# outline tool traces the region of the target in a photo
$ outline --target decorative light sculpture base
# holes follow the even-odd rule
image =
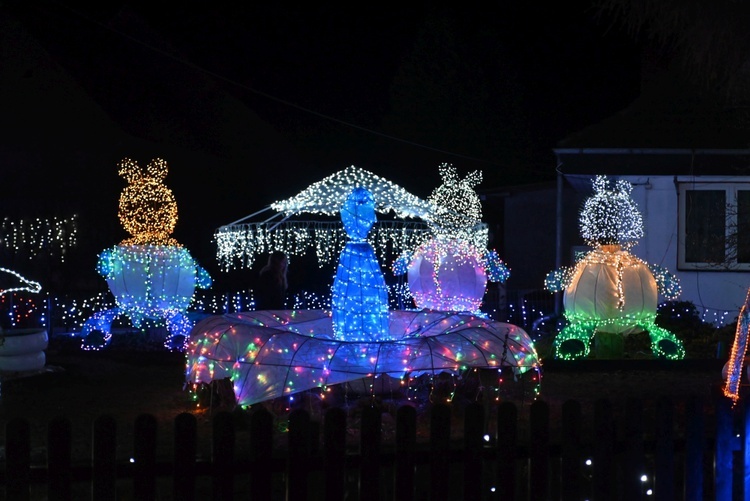
[[[43,369],[46,363],[46,357],[45,350],[48,345],[48,334],[46,329],[40,328],[30,328],[26,329],[8,329],[0,332],[0,367],[0,371],[7,372],[16,372],[35,371]]]

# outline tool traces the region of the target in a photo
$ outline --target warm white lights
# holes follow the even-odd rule
[[[69,218],[56,218],[46,219],[38,218],[13,221],[8,218],[4,218],[0,227],[0,245],[5,247],[16,253],[26,253],[30,259],[44,253],[59,258],[61,262],[65,262],[65,257],[69,249],[77,246],[78,220],[77,214]]]
[[[231,224],[220,227],[214,234],[214,240],[217,246],[217,260],[224,271],[235,268],[252,267],[257,256],[276,250],[281,250],[291,256],[304,254],[310,249],[314,250],[320,266],[336,262],[348,239],[340,221],[314,220],[291,220],[292,216],[306,215],[337,216],[341,207],[354,188],[361,187],[372,193],[376,212],[382,215],[393,214],[398,220],[378,220],[367,237],[381,260],[386,260],[387,252],[396,255],[414,248],[429,235],[427,222],[435,212],[435,207],[430,201],[422,200],[397,185],[366,170],[351,166],[314,183],[294,197],[273,203],[269,208],[277,212],[271,218],[260,222],[242,222],[258,213]]]

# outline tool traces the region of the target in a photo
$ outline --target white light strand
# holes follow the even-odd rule
[[[214,240],[217,246],[217,259],[223,271],[240,268],[251,268],[257,256],[279,249],[291,256],[302,256],[310,250],[314,251],[320,267],[335,262],[346,244],[348,238],[340,221],[286,221],[282,223],[259,222],[224,226],[218,229],[214,235]],[[382,262],[387,262],[390,255],[398,255],[417,246],[432,234],[426,223],[418,221],[401,221],[385,220],[376,222],[368,235],[368,240],[375,250]],[[482,235],[487,235],[486,227]]]
[[[417,218],[428,219],[434,211],[432,204],[413,195],[397,185],[368,171],[356,167],[350,166],[313,184],[297,195],[288,199],[271,204],[272,209],[290,215],[306,213],[335,216],[354,188],[361,187],[371,192],[375,201],[375,210],[383,214],[393,211],[398,218]]]
[[[52,257],[59,258],[63,262],[68,251],[77,245],[78,223],[78,216],[74,215],[69,218],[61,218],[53,217],[49,219],[44,218],[24,219],[13,221],[8,218],[4,218],[0,227],[0,246],[4,246],[16,253],[26,253],[31,260],[38,255],[46,253]]]

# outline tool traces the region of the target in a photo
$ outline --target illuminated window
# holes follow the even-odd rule
[[[691,182],[679,184],[679,227],[678,268],[683,269],[750,270],[750,183],[741,183]]]

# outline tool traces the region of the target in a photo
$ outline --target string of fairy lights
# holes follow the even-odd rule
[[[320,267],[336,262],[348,239],[341,221],[286,221],[278,223],[266,222],[244,223],[221,227],[213,234],[217,249],[217,260],[222,270],[227,271],[234,269],[251,268],[259,255],[263,255],[275,250],[281,250],[289,256],[301,256],[312,250]],[[379,259],[386,262],[391,254],[399,254],[417,246],[431,234],[426,222],[419,221],[406,221],[378,220],[368,235],[368,241],[376,251]]]
[[[0,225],[0,247],[5,247],[15,254],[28,256],[31,260],[39,255],[45,254],[59,259],[63,263],[68,252],[77,245],[78,231],[78,215],[65,218],[58,217],[25,219],[15,220],[5,217]]]
[[[678,279],[662,266],[651,265],[631,254],[629,250],[643,234],[642,216],[631,196],[632,185],[624,180],[616,180],[612,188],[607,176],[596,176],[593,182],[594,193],[586,200],[579,217],[580,234],[593,249],[579,258],[573,268],[566,267],[550,272],[545,279],[545,287],[552,292],[564,292],[565,317],[567,324],[554,339],[556,357],[568,360],[585,357],[589,354],[590,344],[597,332],[625,333],[631,330],[647,331],[652,342],[651,349],[656,356],[671,359],[684,359],[685,351],[681,341],[674,334],[655,324],[657,312],[656,296],[660,293],[668,300],[675,300],[682,293]]]

